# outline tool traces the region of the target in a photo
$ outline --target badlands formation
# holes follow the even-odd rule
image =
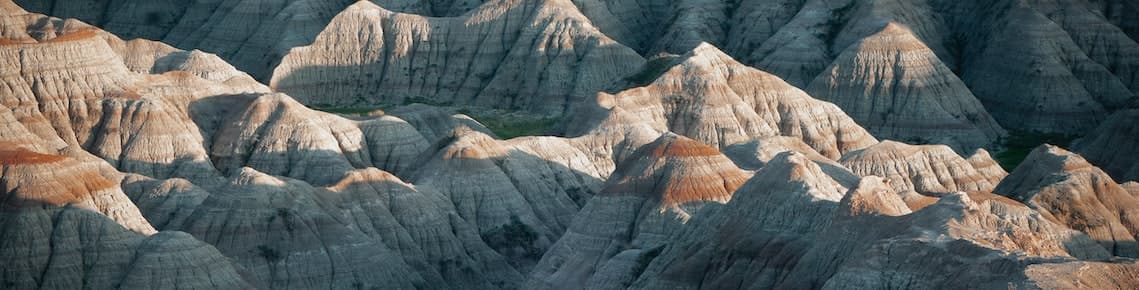
[[[998,288],[1005,289],[1139,289],[1139,43],[1139,4],[1129,0],[841,0],[428,0],[243,0],[187,1],[0,0],[0,265],[0,289],[211,288],[238,289],[774,289]],[[1069,144],[1017,144],[1044,135],[1075,139]],[[522,130],[540,135],[500,138]]]

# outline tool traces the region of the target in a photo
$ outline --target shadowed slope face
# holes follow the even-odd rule
[[[866,147],[877,141],[833,104],[816,100],[773,75],[742,65],[709,44],[703,44],[678,59],[665,58],[653,60],[631,79],[626,78],[635,86],[614,94],[600,93],[597,99],[598,108],[586,109],[570,125],[585,126],[596,124],[618,124],[623,122],[596,121],[606,119],[636,121],[625,126],[644,125],[659,131],[670,131],[716,147],[722,147],[745,142],[750,138],[781,135],[799,138],[823,155],[836,159],[843,153]],[[570,128],[569,134],[581,133],[589,128]]]
[[[1024,202],[1054,221],[1084,232],[1099,242],[1114,255],[1134,257],[1139,255],[1139,244],[1136,239],[1139,228],[1139,200],[1100,169],[1095,167],[1078,155],[1050,145],[1044,145],[1034,150],[1025,161],[1019,166],[994,191]]]
[[[603,86],[638,67],[644,61],[635,52],[610,40],[595,29],[566,1],[520,0],[493,1],[460,17],[434,18],[392,12],[365,1],[356,3],[337,16],[312,45],[293,49],[276,69],[271,84],[276,89],[295,96],[305,104],[342,106],[356,104],[399,103],[409,100],[422,100],[437,104],[474,105],[507,109],[521,109],[557,115],[563,113],[570,104],[600,90]]]
[[[1113,114],[1099,127],[1083,138],[1076,141],[1072,144],[1072,149],[1110,174],[1116,180],[1121,182],[1130,181],[1139,181],[1139,136],[1139,109],[1128,109]]]

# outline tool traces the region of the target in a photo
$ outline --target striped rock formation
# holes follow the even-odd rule
[[[294,96],[306,104],[335,106],[405,102],[409,100],[425,100],[435,104],[471,105],[540,112],[555,115],[563,113],[572,104],[598,91],[610,82],[636,69],[644,61],[635,52],[609,39],[599,32],[566,0],[505,0],[488,3],[460,17],[430,18],[418,15],[395,13],[365,1],[351,5],[332,20],[312,45],[294,48],[274,70],[271,87]]]
[[[1089,163],[1078,155],[1051,145],[1042,145],[1031,152],[1025,162],[1018,166],[994,191],[1023,202],[1032,207],[1053,221],[1084,232],[1101,244],[1114,255],[1133,257],[1139,255],[1139,245],[1136,241],[1139,230],[1139,200],[1126,189],[1117,183],[1103,171]]]
[[[629,274],[630,267],[634,267],[639,257],[661,246],[668,236],[685,228],[690,217],[702,208],[728,202],[738,187],[752,174],[738,168],[715,148],[683,136],[666,133],[653,142],[643,146],[629,157],[620,163],[599,194],[593,197],[580,211],[567,231],[546,253],[533,271],[526,288],[582,288],[615,287],[619,285],[607,276]]]
[[[617,93],[599,93],[595,107],[580,109],[579,118],[571,121],[581,127],[569,128],[568,135],[594,128],[608,119],[628,120],[626,126],[645,126],[661,132],[670,131],[719,148],[746,142],[752,138],[782,135],[797,137],[823,155],[836,160],[843,153],[871,146],[876,140],[833,104],[817,100],[773,75],[742,65],[709,44],[703,44],[683,56],[658,58],[651,61],[638,73],[625,79],[630,87]]]

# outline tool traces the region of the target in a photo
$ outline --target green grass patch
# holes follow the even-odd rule
[[[372,106],[368,107],[313,107],[312,109],[324,112],[337,114],[348,115],[362,116],[367,114],[376,110],[383,110],[388,108],[391,106]]]
[[[994,159],[1007,171],[1011,171],[1024,161],[1028,154],[1037,147],[1043,144],[1049,144],[1062,147],[1066,147],[1077,137],[1063,134],[1037,133],[1035,132],[1010,132],[1010,135],[1004,139],[1003,144],[1004,149],[994,155]]]
[[[534,136],[548,134],[555,127],[559,120],[558,118],[510,118],[509,116],[495,115],[472,116],[503,140],[523,136]]]

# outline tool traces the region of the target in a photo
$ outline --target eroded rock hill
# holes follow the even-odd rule
[[[365,1],[354,4],[336,16],[310,46],[294,48],[274,71],[271,86],[296,97],[306,104],[339,106],[384,103],[399,103],[419,100],[435,104],[470,105],[541,112],[556,115],[563,113],[572,104],[598,91],[610,82],[636,69],[644,61],[635,52],[611,40],[599,32],[567,0],[504,0],[490,2],[467,14],[445,18],[431,18],[410,14],[395,13]]]

